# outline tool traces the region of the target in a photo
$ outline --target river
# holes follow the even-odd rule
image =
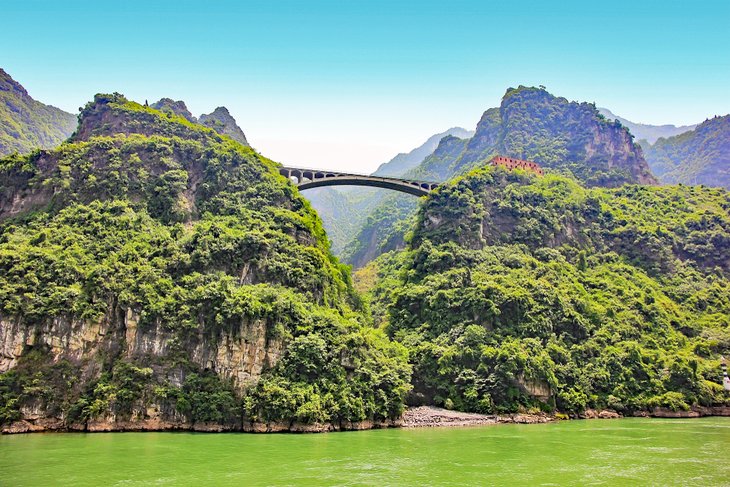
[[[730,485],[730,418],[673,419],[633,419],[590,420],[531,425],[498,425],[466,428],[396,429],[304,435],[288,434],[120,433],[55,433],[0,436],[0,486],[154,486],[347,485],[606,485]]]

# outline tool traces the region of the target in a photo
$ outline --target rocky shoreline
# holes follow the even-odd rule
[[[318,433],[338,431],[350,431],[385,428],[416,428],[480,426],[502,424],[538,424],[573,419],[615,419],[625,417],[613,410],[597,410],[589,409],[573,417],[567,415],[542,413],[535,414],[521,413],[494,415],[461,412],[430,406],[408,407],[400,419],[385,421],[369,421],[338,423],[319,423],[309,424],[294,422],[273,422],[269,423],[249,422],[235,424],[197,423],[165,421],[158,418],[130,421],[94,421],[67,425],[59,418],[28,418],[1,426],[0,434],[15,434],[39,432],[100,432],[183,431],[207,432],[290,433]],[[632,417],[677,418],[695,418],[709,416],[730,416],[730,406],[698,407],[685,411],[674,411],[664,408],[635,412]]]

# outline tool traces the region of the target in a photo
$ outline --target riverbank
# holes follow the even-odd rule
[[[0,434],[14,434],[40,432],[108,432],[181,431],[204,432],[295,433],[316,433],[391,428],[422,428],[479,426],[501,424],[535,424],[574,419],[618,419],[624,416],[612,410],[599,410],[589,409],[578,415],[571,417],[558,413],[554,414],[542,413],[534,414],[520,413],[495,415],[461,412],[430,406],[408,407],[400,419],[379,422],[367,421],[335,424],[329,423],[320,423],[308,424],[296,422],[279,422],[269,423],[245,422],[236,424],[196,423],[164,421],[154,417],[132,421],[92,421],[67,425],[59,418],[29,418],[4,425],[0,430]],[[708,407],[697,406],[685,411],[674,411],[664,408],[636,412],[631,416],[653,418],[695,418],[715,416],[730,416],[730,406],[720,406]]]

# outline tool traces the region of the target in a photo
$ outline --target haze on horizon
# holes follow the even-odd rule
[[[254,146],[266,156],[286,164],[370,172],[399,152],[409,151],[434,134],[456,125],[472,130],[485,109],[498,105],[507,87],[545,85],[551,93],[573,100],[590,101],[636,123],[687,125],[730,112],[730,39],[726,34],[730,3],[722,0],[705,2],[701,8],[688,2],[632,2],[621,0],[594,5],[579,2],[488,2],[478,1],[434,2],[345,2],[331,1],[223,2],[163,1],[152,6],[137,0],[123,2],[11,0],[4,2],[0,65],[37,99],[74,113],[98,92],[121,92],[133,100],[152,102],[162,97],[184,100],[195,115],[226,105]]]

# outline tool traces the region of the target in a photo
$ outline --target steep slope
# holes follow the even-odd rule
[[[681,134],[694,129],[698,125],[676,126],[671,124],[659,125],[652,125],[632,122],[624,118],[618,116],[606,108],[598,108],[599,113],[609,120],[618,120],[623,126],[628,128],[637,141],[644,140],[650,144],[654,143],[660,138],[666,138]]]
[[[680,183],[694,185],[700,184],[730,188],[730,114],[722,117],[715,117],[700,124],[694,130],[669,138],[661,138],[653,145],[644,147],[646,158],[654,173],[663,183],[672,184]]]
[[[499,108],[492,108],[485,111],[476,128],[474,136],[468,139],[444,137],[434,152],[419,165],[407,173],[408,177],[427,180],[444,181],[482,165],[497,154],[534,161],[546,169],[574,175],[587,185],[612,187],[627,183],[656,184],[638,145],[633,142],[631,135],[620,123],[606,120],[592,104],[572,102],[552,95],[542,88],[521,87],[508,89]],[[402,222],[413,215],[415,205],[410,205],[411,210],[396,215],[406,204],[403,198],[393,197],[374,211],[373,217],[366,220],[361,230],[346,247],[342,255],[343,260],[357,268],[366,264],[373,256],[402,246],[407,225],[400,224],[401,232],[395,236],[390,225],[395,221]],[[403,201],[397,206],[393,200]]]
[[[173,114],[159,112],[116,95],[99,95],[83,109],[77,134],[55,150],[0,159],[0,425],[6,432],[52,429],[113,430],[128,429],[273,430],[314,430],[361,427],[398,418],[409,375],[401,348],[390,343],[380,332],[366,327],[346,271],[329,252],[321,221],[291,183],[277,173],[277,165],[228,137]]]
[[[424,202],[408,251],[384,255],[361,272],[372,284],[373,310],[386,321],[390,335],[408,347],[414,368],[412,402],[436,404],[467,411],[490,412],[515,411],[529,407],[579,414],[587,408],[611,408],[627,414],[661,407],[677,411],[729,402],[722,390],[718,355],[730,353],[730,193],[719,188],[628,186],[614,189],[586,189],[573,180],[552,174],[542,178],[498,168],[481,168],[444,186]]]
[[[355,187],[347,188],[319,188],[305,191],[304,195],[318,212],[323,221],[326,230],[332,241],[332,251],[339,256],[345,252],[345,247],[357,233],[374,208],[384,201],[391,201],[393,195],[391,191],[378,189]],[[454,127],[446,131],[432,136],[420,146],[407,153],[400,153],[388,162],[381,165],[373,174],[381,176],[400,177],[406,173],[434,151],[442,137],[458,134],[464,136],[470,136],[474,133],[458,127]]]
[[[11,78],[9,74],[0,68],[0,157],[14,152],[27,153],[39,148],[44,149],[55,147],[72,134],[77,125],[77,117],[71,114],[52,106],[46,105],[33,99],[22,86]]]

